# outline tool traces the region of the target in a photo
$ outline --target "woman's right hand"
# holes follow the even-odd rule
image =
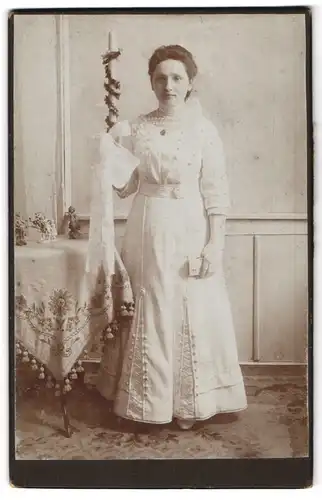
[[[115,191],[120,198],[125,198],[136,192],[138,188],[139,180],[139,173],[137,168],[135,168],[129,180],[123,187],[119,188],[112,184],[112,186]]]
[[[125,198],[127,195],[126,190],[126,186],[121,188],[117,188],[116,186],[112,185],[113,190],[115,191],[120,198]]]

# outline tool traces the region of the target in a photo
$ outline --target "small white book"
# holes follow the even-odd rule
[[[202,257],[189,257],[188,262],[188,273],[189,277],[194,277],[199,276],[202,262]]]

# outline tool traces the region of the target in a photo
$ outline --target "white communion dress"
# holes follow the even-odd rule
[[[104,397],[114,401],[114,413],[124,418],[147,423],[169,423],[174,418],[204,420],[218,413],[239,411],[247,406],[244,385],[238,358],[233,319],[223,269],[223,245],[216,250],[219,254],[214,275],[204,279],[189,277],[189,259],[199,256],[208,240],[208,214],[226,214],[229,207],[229,197],[222,144],[215,126],[202,115],[190,121],[184,116],[177,122],[167,123],[150,115],[141,116],[128,124],[128,133],[122,136],[122,126],[116,125],[113,131],[114,138],[130,151],[140,161],[125,185],[118,189],[119,196],[123,198],[135,193],[122,245],[121,257],[129,275],[136,305],[133,320],[115,339],[107,343],[101,364],[97,388]]]

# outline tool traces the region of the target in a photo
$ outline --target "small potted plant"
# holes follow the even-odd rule
[[[68,235],[69,239],[77,239],[81,237],[81,233],[80,229],[81,229],[80,223],[76,213],[76,211],[74,207],[70,206],[68,210],[68,216],[69,222],[68,226],[69,230]]]

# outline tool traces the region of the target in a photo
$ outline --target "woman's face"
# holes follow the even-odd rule
[[[169,59],[159,63],[154,72],[152,78],[152,88],[160,104],[167,107],[174,107],[183,103],[188,91],[191,90],[192,86],[186,71],[185,65],[181,61]]]

